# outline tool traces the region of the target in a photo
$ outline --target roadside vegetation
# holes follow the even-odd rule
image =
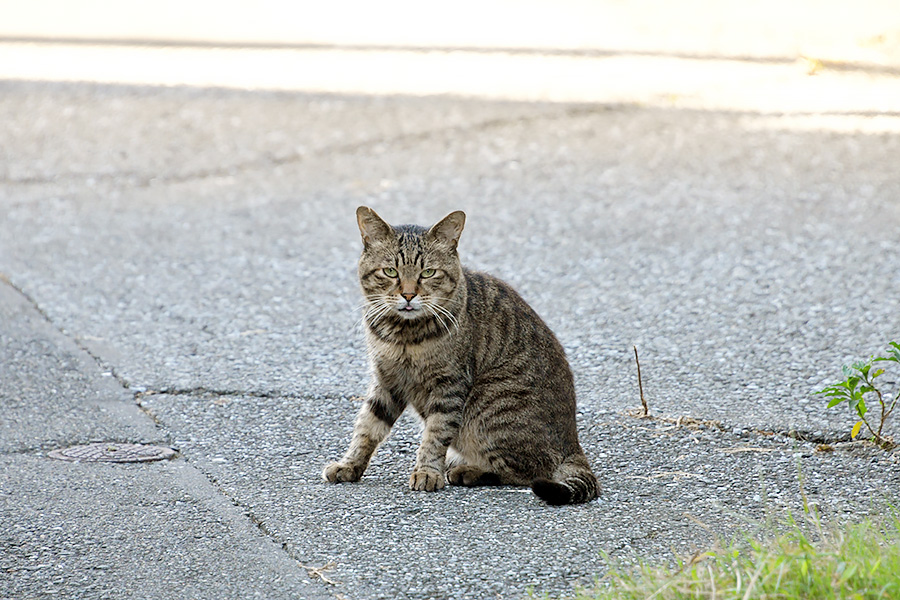
[[[610,569],[594,588],[581,590],[574,600],[900,600],[900,515],[892,507],[888,515],[840,525],[824,526],[814,510],[807,503],[801,473],[800,486],[804,502],[804,516],[799,522],[790,516],[786,521],[765,526],[761,535],[746,538],[679,560],[675,566],[656,566],[645,563],[626,567],[610,561]],[[883,450],[893,450],[898,444],[884,432],[884,425],[900,401],[900,388],[888,393],[879,379],[885,374],[884,366],[895,367],[900,364],[900,344],[890,341],[888,354],[842,366],[844,379],[816,393],[828,397],[828,409],[847,403],[854,421],[850,438],[867,437]],[[638,361],[638,380],[643,411],[635,416],[650,417],[640,378],[640,365]]]
[[[576,600],[775,600],[867,600],[900,598],[900,519],[895,516],[878,520],[867,519],[857,524],[831,529],[821,527],[817,519],[810,518],[806,526],[791,520],[768,539],[752,538],[721,548],[698,554],[672,568],[642,565],[632,568],[613,567],[593,590],[582,590]]]
[[[900,399],[900,384],[894,394],[888,393],[876,380],[884,374],[886,370],[875,363],[891,363],[900,364],[900,344],[891,341],[887,356],[870,356],[868,360],[856,362],[842,367],[844,379],[817,392],[829,398],[828,408],[836,407],[847,401],[852,416],[856,421],[851,430],[851,438],[856,439],[864,426],[874,443],[885,450],[893,449],[896,445],[893,438],[884,434],[884,426]]]

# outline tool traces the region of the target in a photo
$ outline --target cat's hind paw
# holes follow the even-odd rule
[[[420,491],[435,491],[441,489],[445,486],[445,479],[442,473],[434,469],[415,469],[410,478],[410,489]]]
[[[448,479],[451,484],[465,486],[492,486],[501,484],[499,476],[495,473],[489,472],[479,468],[467,465],[460,465],[450,469],[448,473]]]
[[[324,479],[329,482],[333,483],[350,482],[357,482],[361,477],[363,469],[350,464],[338,462],[332,462],[325,466],[322,474]]]

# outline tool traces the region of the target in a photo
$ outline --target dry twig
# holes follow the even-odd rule
[[[649,416],[649,408],[643,392],[642,381],[640,366],[637,349],[635,344],[633,347],[636,363],[640,397],[641,402],[643,409],[643,416],[645,417]]]
[[[720,449],[719,452],[727,454],[732,454],[748,452],[768,453],[780,450],[776,448],[768,448],[745,446],[739,446],[734,448],[726,449]]]
[[[320,567],[316,567],[300,564],[300,566],[307,570],[311,579],[319,578],[323,582],[330,585],[337,585],[337,582],[325,576],[324,572],[332,569],[337,565],[332,561]]]

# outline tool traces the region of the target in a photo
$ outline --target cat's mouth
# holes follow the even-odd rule
[[[397,308],[397,311],[402,318],[407,319],[412,319],[417,318],[422,311],[422,309],[408,304]]]
[[[396,304],[396,312],[401,318],[409,320],[417,318],[422,314],[423,311],[422,300],[417,296],[409,300],[399,299]]]

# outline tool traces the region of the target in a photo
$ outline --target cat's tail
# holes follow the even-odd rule
[[[552,479],[542,478],[535,479],[530,486],[536,495],[550,505],[578,504],[588,502],[598,497],[599,485],[597,480],[592,472],[584,454],[573,454],[566,458],[554,472]]]

